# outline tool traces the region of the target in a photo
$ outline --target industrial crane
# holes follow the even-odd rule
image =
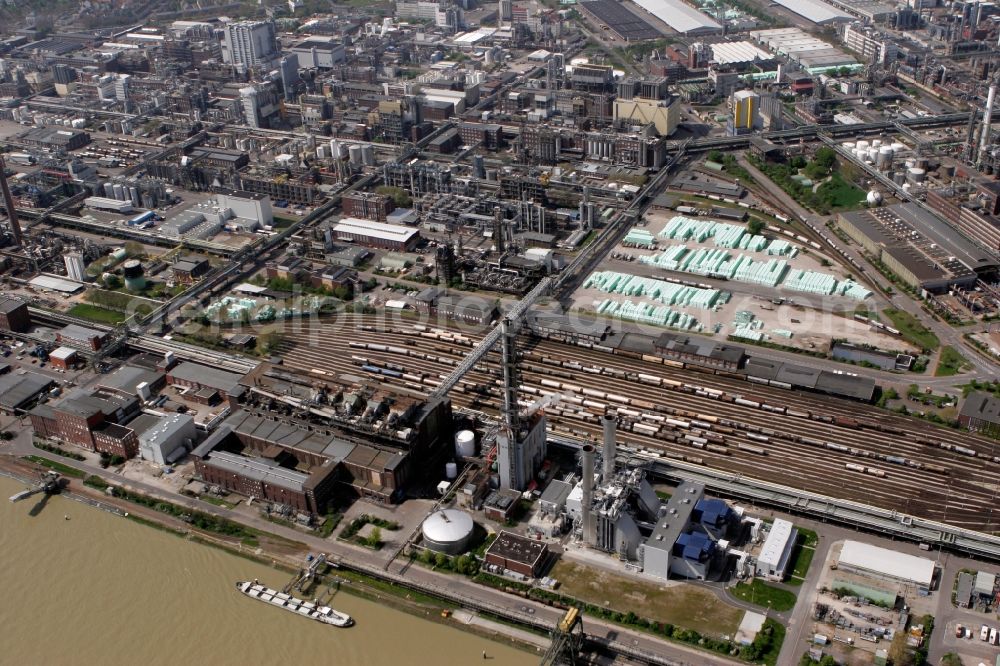
[[[60,473],[50,470],[40,474],[40,480],[35,487],[21,491],[10,497],[10,502],[16,502],[25,500],[39,493],[54,494],[58,492],[60,488]]]

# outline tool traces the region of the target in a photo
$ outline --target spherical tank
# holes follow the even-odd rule
[[[475,434],[472,430],[462,430],[456,433],[455,440],[455,449],[457,457],[466,458],[475,456],[476,451]]]
[[[882,200],[882,194],[874,189],[867,194],[867,202],[870,207],[876,207],[881,204]]]
[[[456,509],[445,509],[434,512],[425,519],[422,525],[422,533],[425,545],[432,550],[449,554],[458,554],[464,552],[467,548],[474,531],[474,523],[471,515]]]

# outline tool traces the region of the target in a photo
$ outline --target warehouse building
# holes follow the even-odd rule
[[[778,28],[750,32],[751,37],[774,53],[786,56],[790,60],[797,63],[811,74],[818,74],[831,69],[838,69],[842,67],[857,67],[858,63],[853,57],[823,41],[798,28]]]
[[[586,16],[603,27],[605,26],[619,39],[627,42],[648,39],[655,39],[663,36],[660,31],[643,19],[628,9],[627,5],[620,3],[615,0],[591,0],[577,4],[577,8]]]
[[[636,4],[660,20],[667,24],[670,28],[683,35],[692,36],[717,33],[722,32],[722,25],[702,12],[695,9],[681,0],[637,0]]]
[[[335,240],[353,242],[373,247],[399,251],[411,251],[420,239],[419,231],[409,227],[355,218],[344,218],[330,226]]]
[[[851,16],[822,0],[775,0],[777,4],[806,19],[818,25],[827,25],[840,22],[848,22],[853,20]]]
[[[36,373],[29,372],[23,375],[8,373],[0,377],[0,412],[7,414],[22,414],[36,403],[38,399],[55,385],[54,381],[49,378]]]
[[[998,262],[987,252],[953,231],[940,218],[917,205],[911,203],[879,208],[858,210],[839,214],[837,220],[838,227],[912,287],[935,293],[943,292],[954,286],[973,287],[979,278],[997,271]]]
[[[929,559],[898,552],[864,543],[849,540],[844,542],[837,564],[839,569],[853,572],[876,579],[911,585],[916,585],[919,589],[928,590],[932,589],[935,573],[935,562]]]
[[[186,389],[185,398],[201,404],[212,405],[219,402],[238,385],[242,376],[236,373],[229,372],[216,368],[183,361],[169,370],[166,379],[168,384]]]
[[[104,345],[107,340],[107,334],[101,331],[84,327],[74,324],[70,324],[56,332],[56,341],[63,345],[94,351],[98,350]]]
[[[138,437],[139,449],[139,454],[142,459],[161,465],[171,464],[185,455],[193,447],[197,434],[192,415],[186,414],[170,414],[159,419],[150,427],[141,432]]]
[[[45,148],[53,150],[59,150],[72,151],[87,145],[91,139],[90,135],[85,131],[58,126],[47,126],[30,129],[19,137],[22,144],[31,147]]]
[[[783,519],[775,519],[757,558],[755,570],[756,575],[771,580],[780,582],[786,577],[796,543],[798,533],[791,522]]]

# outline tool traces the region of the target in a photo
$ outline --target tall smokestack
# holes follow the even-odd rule
[[[594,473],[595,447],[589,444],[582,446],[582,492],[581,506],[583,535],[584,541],[589,545],[594,545],[596,541],[596,532],[593,513]]]
[[[603,472],[602,478],[605,484],[614,476],[615,468],[616,442],[616,433],[617,421],[616,417],[610,414],[605,414],[603,418],[603,451],[602,455],[603,461]]]
[[[979,157],[981,159],[989,145],[990,140],[992,115],[996,91],[996,83],[989,87],[983,122],[979,148]]]
[[[22,246],[22,234],[6,175],[6,164],[1,154],[0,157],[0,190],[2,190],[3,201],[5,206],[9,222],[10,230],[16,246]]]

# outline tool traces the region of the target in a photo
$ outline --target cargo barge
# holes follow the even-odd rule
[[[329,607],[306,601],[293,597],[285,593],[266,587],[256,581],[241,581],[236,583],[237,589],[247,596],[322,623],[345,628],[353,625],[354,621],[349,615],[339,612]]]

